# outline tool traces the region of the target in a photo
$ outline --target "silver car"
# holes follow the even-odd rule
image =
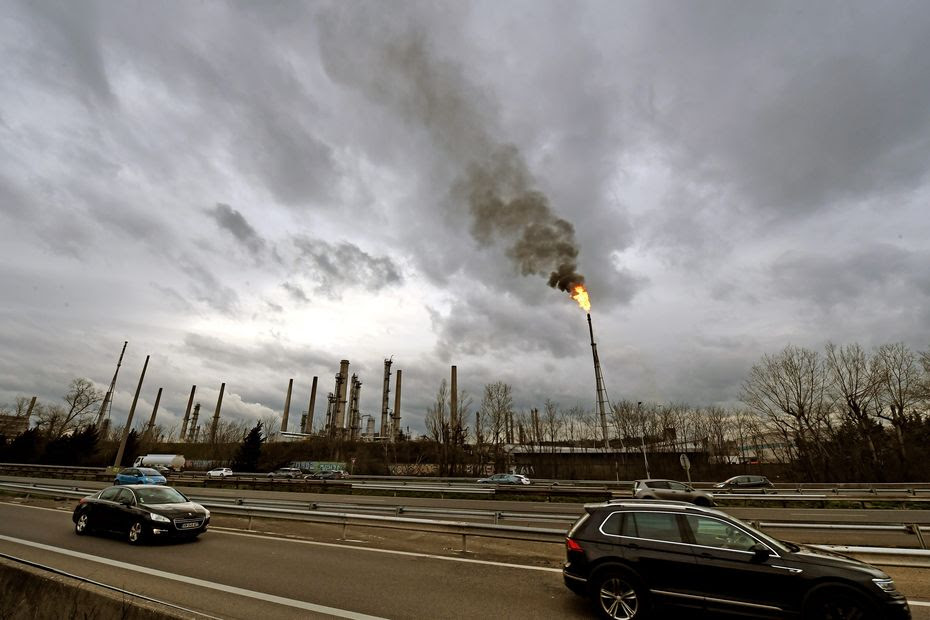
[[[651,499],[672,500],[689,502],[701,506],[715,506],[712,493],[698,490],[687,484],[672,480],[660,479],[635,480],[633,490],[633,497],[637,499]]]

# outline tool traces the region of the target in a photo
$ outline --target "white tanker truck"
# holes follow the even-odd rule
[[[149,454],[136,457],[132,466],[137,467],[148,467],[163,466],[178,472],[182,471],[186,462],[184,455],[176,454]]]

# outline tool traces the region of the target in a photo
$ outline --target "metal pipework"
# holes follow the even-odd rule
[[[398,437],[400,433],[400,423],[401,417],[400,413],[401,407],[402,370],[398,369],[396,373],[395,398],[394,409],[392,415],[391,437],[391,441],[395,441]]]
[[[389,396],[390,390],[390,380],[392,359],[384,359],[384,368],[381,415],[381,430],[380,435],[385,438],[388,434]]]

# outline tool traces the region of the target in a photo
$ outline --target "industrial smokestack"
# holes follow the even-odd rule
[[[192,387],[183,420],[179,438],[181,442],[185,440],[192,406],[196,389],[196,385],[192,385]]]
[[[303,432],[308,434],[312,433],[316,394],[317,389],[318,377],[314,375],[312,382],[307,417],[304,425]]]
[[[386,438],[389,434],[388,423],[389,407],[390,379],[392,359],[384,359],[384,372],[382,398],[381,421],[381,436]]]
[[[401,399],[402,377],[402,370],[398,369],[396,373],[394,410],[392,416],[391,441],[395,441],[399,437],[401,430],[400,424],[401,416]]]
[[[289,381],[286,398],[281,427],[281,431],[282,433],[287,431],[288,419],[292,393],[293,383],[293,377]]]
[[[155,424],[156,415],[158,410],[163,388],[160,387],[158,390],[152,413],[147,427],[145,432],[146,438],[151,439]]]
[[[150,356],[147,355],[144,364],[133,400],[119,446],[114,464],[115,467],[120,467],[128,437],[131,430],[131,426],[135,410],[149,360]]]
[[[327,436],[331,437],[335,437],[335,427],[333,423],[337,398],[334,393],[330,392],[327,397],[326,423],[324,428]],[[338,388],[338,381],[337,386]]]
[[[215,443],[222,402],[225,389],[225,382],[223,382],[220,389],[214,415],[211,426],[210,439],[210,444]]]

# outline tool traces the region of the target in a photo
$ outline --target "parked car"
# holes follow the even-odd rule
[[[235,475],[231,468],[215,468],[206,472],[206,477],[218,477],[223,478]]]
[[[573,592],[590,598],[600,616],[613,620],[643,620],[673,608],[678,612],[660,617],[692,617],[696,611],[714,619],[723,614],[759,618],[858,618],[874,620],[910,619],[910,611],[905,597],[896,590],[893,580],[881,570],[851,557],[777,540],[720,511],[681,502],[616,500],[585,506],[585,512],[568,531],[566,542],[567,561],[563,569],[564,584]]]
[[[114,481],[114,485],[129,484],[166,484],[167,480],[163,475],[153,468],[139,467],[131,467],[120,470],[116,475]]]
[[[279,478],[288,478],[290,479],[295,478],[302,477],[302,471],[298,468],[283,467],[267,474],[267,477],[272,478],[278,477]]]
[[[633,490],[633,497],[637,499],[656,499],[682,501],[690,502],[702,506],[711,506],[715,505],[714,499],[711,493],[695,489],[690,485],[672,480],[660,479],[635,480]]]
[[[715,484],[713,488],[728,489],[772,488],[774,485],[767,477],[756,475],[738,475],[730,478],[722,482]]]
[[[125,536],[130,543],[139,544],[151,540],[169,538],[180,538],[193,539],[207,531],[211,513],[201,505],[191,501],[179,491],[172,487],[145,485],[126,486],[112,486],[80,500],[72,515],[76,534],[82,535],[95,531],[109,531]]]
[[[530,479],[523,475],[517,474],[498,473],[486,478],[479,479],[477,482],[481,484],[523,484],[527,485],[531,483]]]
[[[348,473],[342,470],[326,470],[324,471],[320,471],[305,475],[303,479],[312,480],[336,480],[350,477]]]

